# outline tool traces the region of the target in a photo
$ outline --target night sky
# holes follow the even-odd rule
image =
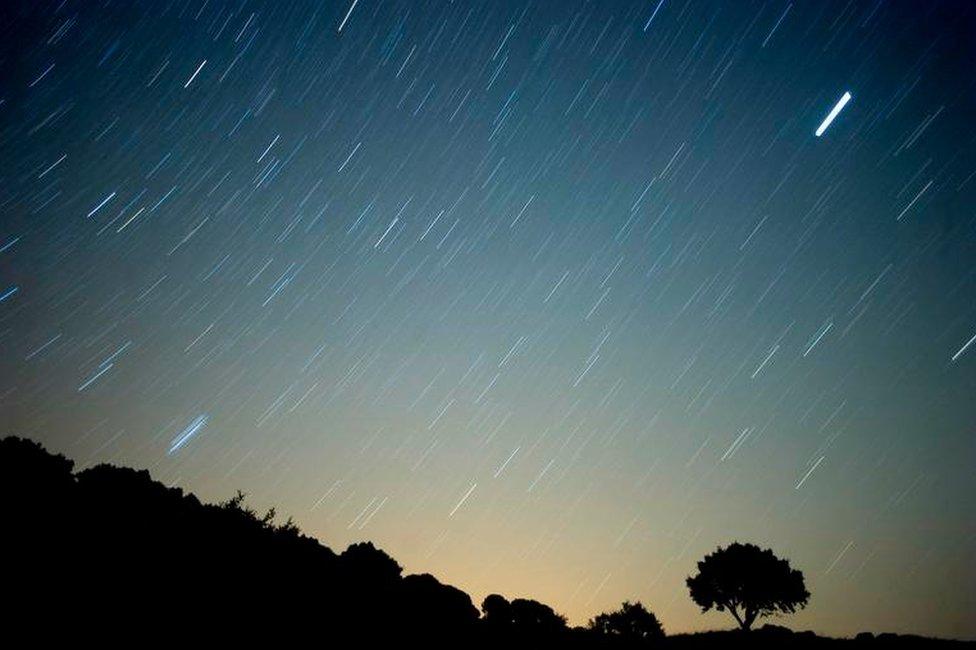
[[[430,572],[480,599],[490,592],[540,599],[578,623],[627,599],[643,601],[672,632],[730,625],[724,614],[700,615],[683,583],[703,554],[736,539],[770,546],[804,572],[812,602],[786,624],[834,635],[870,630],[976,637],[976,472],[976,5],[968,2],[850,1],[640,1],[119,1],[4,2],[0,24],[0,433],[30,436],[86,467],[102,461],[149,468],[156,478],[216,501],[245,490],[256,509],[273,505],[334,550],[370,538],[412,572]],[[846,92],[851,98],[818,137],[818,130]]]

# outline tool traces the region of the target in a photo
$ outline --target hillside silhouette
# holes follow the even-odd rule
[[[279,524],[273,510],[260,514],[247,507],[243,493],[217,504],[204,504],[193,495],[152,480],[148,471],[102,464],[76,473],[71,459],[49,453],[33,441],[8,436],[0,441],[0,505],[4,514],[3,556],[5,604],[1,608],[7,631],[27,632],[36,640],[51,636],[96,637],[105,640],[197,640],[250,641],[297,638],[318,647],[415,646],[425,647],[714,648],[727,646],[816,648],[841,646],[889,648],[971,647],[975,644],[891,635],[833,640],[770,625],[754,630],[665,636],[661,622],[641,604],[625,602],[618,611],[596,615],[587,627],[569,627],[565,618],[541,602],[492,594],[478,608],[466,593],[427,574],[405,576],[399,563],[369,542],[353,544],[339,554],[301,532],[290,519]]]

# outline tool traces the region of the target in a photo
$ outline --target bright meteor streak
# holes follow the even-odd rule
[[[208,415],[201,415],[194,419],[172,442],[167,455],[171,455],[185,445],[191,438],[205,427],[208,421]]]
[[[851,94],[845,91],[843,95],[823,121],[814,134],[819,137],[823,134],[840,112],[852,98]]]

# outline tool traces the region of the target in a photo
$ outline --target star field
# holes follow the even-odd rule
[[[89,465],[103,461],[146,467],[158,478],[217,501],[242,488],[258,506],[274,505],[332,548],[370,538],[414,572],[428,571],[480,598],[491,592],[538,598],[579,623],[625,599],[641,599],[671,632],[722,626],[721,614],[700,615],[683,586],[697,558],[734,539],[770,545],[804,572],[813,598],[794,624],[840,635],[868,629],[973,637],[976,437],[976,175],[974,6],[965,2],[636,2],[256,1],[64,2],[7,3],[0,26],[0,409],[5,432],[30,436]]]

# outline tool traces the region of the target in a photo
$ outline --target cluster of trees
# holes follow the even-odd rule
[[[108,627],[119,633],[150,630],[204,630],[227,637],[252,638],[270,624],[283,630],[317,632],[330,638],[412,640],[476,647],[507,645],[543,647],[649,647],[665,638],[659,620],[639,602],[625,602],[618,610],[595,616],[586,627],[570,628],[565,618],[538,601],[493,594],[484,599],[479,612],[467,594],[426,574],[404,576],[401,565],[369,542],[354,544],[338,554],[305,534],[290,520],[277,524],[274,509],[262,515],[247,507],[243,493],[219,504],[203,504],[193,495],[152,480],[148,472],[103,464],[74,473],[73,462],[28,440],[10,437],[0,440],[0,506],[5,516],[3,585],[6,593],[14,596],[3,611],[8,620],[43,631],[52,619],[72,630]],[[776,612],[791,612],[808,602],[802,575],[770,552],[748,544],[733,544],[704,558],[688,584],[692,598],[705,610],[729,611],[745,630],[757,619]]]

